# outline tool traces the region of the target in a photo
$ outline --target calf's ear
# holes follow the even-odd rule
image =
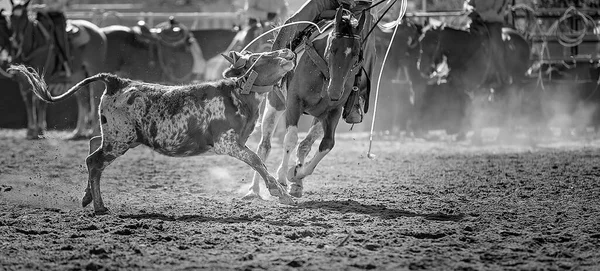
[[[242,69],[237,69],[230,67],[226,69],[222,74],[223,77],[226,78],[238,77],[242,75],[243,73]]]

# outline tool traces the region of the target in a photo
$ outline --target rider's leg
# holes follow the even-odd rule
[[[350,111],[345,117],[345,121],[350,124],[361,123],[364,115],[368,108],[370,90],[373,71],[376,59],[375,39],[371,38],[366,41],[365,47],[363,52],[364,56],[363,64],[362,65],[364,69],[361,75],[359,87],[359,95],[357,99],[353,99],[353,104],[347,104],[347,106],[351,106]],[[370,29],[369,24],[365,24],[366,32]]]

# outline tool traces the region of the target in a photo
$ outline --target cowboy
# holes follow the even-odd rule
[[[510,78],[506,69],[504,53],[504,44],[502,36],[502,30],[504,23],[504,15],[508,0],[466,0],[464,4],[465,9],[469,12],[469,16],[472,20],[474,24],[471,24],[471,28],[486,28],[482,32],[489,36],[489,47],[491,51],[490,54],[496,67],[496,71],[497,83],[500,85],[510,84]]]
[[[46,13],[51,20],[54,26],[54,36],[59,55],[60,65],[64,68],[59,70],[64,70],[66,76],[70,76],[71,72],[70,64],[70,55],[68,39],[66,31],[66,21],[65,10],[68,4],[68,0],[42,0],[36,7],[38,11]]]
[[[279,22],[286,18],[288,14],[288,4],[287,0],[245,0],[244,11],[248,19],[249,26],[255,24],[259,22]]]
[[[375,41],[373,37],[368,37],[363,46],[364,56],[363,67],[366,72],[361,73],[360,95],[358,99],[348,99],[354,103],[345,105],[351,108],[343,111],[348,112],[342,115],[346,122],[350,124],[361,123],[363,118],[365,105],[368,101],[369,90],[370,86],[369,82],[374,68],[376,54],[375,49]],[[369,0],[308,0],[304,5],[285,22],[286,23],[301,21],[316,21],[321,18],[321,14],[325,11],[334,10],[341,6],[347,8],[355,14],[359,14],[364,10],[370,7],[373,1]],[[296,39],[298,35],[306,26],[296,24],[282,28],[275,39],[272,49],[275,50],[287,47]],[[368,16],[361,34],[362,38],[366,38],[367,34],[373,26],[377,17],[377,10],[373,8],[364,15]]]
[[[247,18],[248,32],[255,31],[259,24],[264,27],[266,23],[278,23],[287,17],[288,9],[288,4],[287,0],[245,0],[244,13]],[[249,44],[256,36],[247,34],[244,39],[244,45]],[[249,47],[250,51],[256,50],[258,46],[256,45]]]

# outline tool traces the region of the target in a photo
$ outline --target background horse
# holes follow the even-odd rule
[[[447,75],[447,81],[450,87],[463,96],[460,100],[464,102],[464,121],[461,128],[463,132],[471,126],[472,107],[466,105],[468,101],[481,96],[480,90],[486,90],[486,97],[490,95],[488,90],[494,88],[494,97],[502,97],[503,101],[500,106],[504,108],[500,112],[504,121],[504,125],[508,125],[509,115],[515,111],[515,106],[520,106],[520,101],[510,100],[516,96],[512,93],[522,92],[522,85],[526,80],[526,73],[530,66],[530,46],[522,36],[514,30],[507,28],[503,29],[506,66],[513,83],[509,85],[494,85],[496,71],[488,48],[489,39],[486,33],[479,33],[442,26],[442,27],[427,27],[421,38],[420,44],[421,52],[419,58],[419,69],[424,77],[431,78],[435,76],[442,64],[447,64],[449,71]]]
[[[424,101],[425,81],[421,76],[417,67],[417,63],[419,55],[419,45],[418,41],[423,27],[405,16],[397,28],[396,34],[392,40],[395,22],[384,24],[378,24],[378,28],[374,30],[376,40],[378,61],[376,70],[380,70],[388,45],[391,46],[383,71],[380,93],[381,99],[378,106],[386,109],[387,114],[381,115],[375,120],[375,127],[382,127],[393,132],[406,131],[415,134],[420,134],[422,127],[421,121],[422,107]]]
[[[240,51],[246,47],[248,43],[254,40],[254,39],[272,28],[271,24],[267,22],[263,23],[259,23],[250,27],[248,27],[238,32],[225,50],[220,53],[224,53],[232,51]],[[231,64],[219,55],[217,55],[210,58],[207,62],[205,76],[205,80],[217,80],[223,78],[222,74]],[[266,36],[258,40],[251,45],[246,50],[256,53],[270,51],[272,47],[272,43],[268,40],[274,36],[270,35],[264,35]]]
[[[14,76],[6,71],[8,66],[12,60],[12,56],[14,53],[14,48],[11,43],[10,38],[12,34],[11,30],[9,29],[8,20],[5,14],[4,15],[4,10],[0,10],[0,76],[10,78]]]
[[[361,32],[365,23],[365,15],[361,16],[356,26],[351,23],[354,19],[351,15],[342,15],[350,12],[339,7],[336,13],[332,31],[324,38],[312,40],[306,40],[304,44],[304,51],[299,54],[296,69],[289,74],[286,85],[288,89],[285,106],[286,134],[284,140],[284,156],[278,170],[278,181],[286,186],[288,180],[291,184],[290,195],[300,198],[303,189],[302,180],[313,172],[316,166],[335,145],[334,134],[342,112],[342,108],[350,95],[354,77],[361,67],[362,55],[362,45]],[[265,161],[270,151],[270,139],[282,109],[276,109],[270,101],[263,115],[262,128],[262,136],[257,153]],[[314,120],[307,136],[300,144],[297,154],[298,160],[296,166],[288,171],[288,163],[291,153],[296,147],[298,139],[298,122],[303,112],[313,116]],[[312,145],[319,136],[323,136],[318,151],[307,164],[304,163]],[[252,186],[245,198],[259,197],[258,177],[255,173]]]
[[[154,28],[150,29],[142,24],[132,28],[119,25],[108,26],[101,29],[107,39],[108,54],[105,62],[104,71],[115,73],[123,77],[150,82],[170,83],[175,84],[186,83],[202,78],[205,63],[199,45],[194,37],[187,28],[171,18],[170,20],[159,24]]]
[[[49,78],[48,80],[55,90],[64,88],[64,83],[77,82],[88,76],[101,72],[106,53],[106,38],[97,26],[85,20],[69,20],[68,22],[86,35],[86,42],[75,43],[74,40],[70,40],[72,64],[72,74],[67,78],[57,78],[55,69],[57,58],[57,51],[52,31],[53,25],[44,20],[39,20],[46,15],[38,12],[36,19],[28,17],[28,6],[30,1],[17,4],[13,4],[13,9],[10,17],[13,40],[17,49],[12,61],[34,67],[35,69],[44,71]],[[80,92],[76,97],[78,108],[78,117],[76,130],[68,137],[72,139],[86,138],[99,133],[99,127],[97,113],[97,99],[103,90],[101,83],[88,86],[93,90]],[[21,76],[17,74],[16,78],[25,103],[28,119],[27,138],[34,139],[42,137],[47,127],[46,120],[46,105],[33,95],[29,83]]]

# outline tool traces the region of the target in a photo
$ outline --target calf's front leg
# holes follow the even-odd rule
[[[280,202],[282,203],[291,205],[295,203],[285,188],[272,176],[269,173],[261,158],[247,147],[238,143],[238,137],[232,130],[227,133],[225,133],[215,145],[213,150],[218,154],[225,154],[244,162],[258,172],[264,180],[267,188],[272,196],[278,197]]]

